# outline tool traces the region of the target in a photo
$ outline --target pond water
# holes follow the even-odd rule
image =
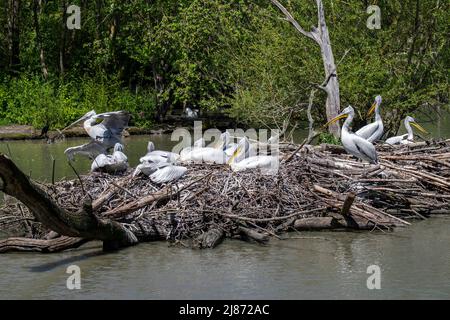
[[[144,299],[368,299],[432,299],[450,299],[450,217],[443,216],[415,223],[410,227],[388,233],[348,232],[293,233],[290,240],[271,240],[269,244],[264,246],[236,241],[226,241],[215,250],[194,250],[177,247],[169,247],[167,243],[146,243],[111,254],[102,254],[100,242],[92,242],[78,249],[56,254],[0,254],[0,299],[27,298],[78,299],[105,298]],[[85,143],[87,139],[68,139],[54,144],[47,144],[42,141],[14,141],[0,143],[0,151],[10,155],[20,168],[37,180],[50,181],[52,173],[52,158],[56,159],[55,180],[75,177],[72,169],[68,166],[63,152],[67,147]],[[178,142],[170,141],[170,135],[134,136],[125,139],[125,149],[131,165],[135,166],[145,151],[149,138],[161,149],[170,149]],[[67,290],[66,285],[66,267],[74,264],[81,268],[81,290]],[[437,137],[450,137],[450,119],[447,113],[436,127],[436,123],[424,123],[424,127]],[[366,283],[368,277],[367,268],[372,265],[380,266],[381,273],[381,290],[368,290]],[[87,173],[91,162],[77,157],[75,168],[80,173]],[[301,141],[306,133],[300,131],[296,138]]]

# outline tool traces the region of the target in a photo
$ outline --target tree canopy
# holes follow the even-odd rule
[[[0,13],[0,22],[5,26],[0,33],[0,123],[18,123],[61,127],[90,109],[100,111],[126,109],[133,113],[135,124],[143,126],[162,120],[168,115],[187,106],[225,113],[243,124],[270,126],[289,118],[293,123],[306,118],[305,110],[311,90],[324,80],[323,65],[318,47],[310,39],[299,34],[284,18],[269,0],[132,0],[128,1],[106,0],[36,0],[30,1],[4,0]],[[383,110],[387,115],[387,127],[395,130],[401,118],[423,106],[448,104],[449,28],[449,6],[446,0],[387,0],[371,1],[349,0],[324,0],[325,14],[335,58],[340,85],[341,106],[353,105],[362,116],[377,93],[383,95]],[[317,23],[315,1],[281,0],[306,31]],[[66,27],[68,5],[78,5],[81,10],[81,28],[71,30]],[[367,7],[373,4],[381,8],[381,29],[369,29],[366,24],[368,18]],[[323,121],[325,94],[321,93],[314,97],[314,116]]]

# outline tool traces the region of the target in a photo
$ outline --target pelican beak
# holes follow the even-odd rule
[[[348,114],[341,114],[339,115],[328,122],[322,127],[324,128],[336,122],[341,119],[348,117]]]
[[[242,148],[240,145],[237,149],[236,147],[236,150],[235,150],[230,158],[227,163],[228,165],[232,163],[237,155],[241,152]]]
[[[411,126],[412,125],[418,129],[420,131],[425,134],[428,134],[428,132],[420,125],[416,122],[411,122]]]
[[[87,119],[87,118],[88,117],[84,116],[82,117],[69,125],[63,129],[62,128],[61,133],[68,129],[69,129],[77,125]]]
[[[369,110],[367,114],[367,116],[369,116],[373,113],[374,113],[375,110],[377,105],[377,102],[374,102]]]

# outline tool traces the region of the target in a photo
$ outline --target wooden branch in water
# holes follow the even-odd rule
[[[265,242],[269,241],[269,236],[256,231],[246,227],[240,226],[237,231],[244,239],[251,239],[256,241],[257,242],[262,243],[267,243]]]
[[[350,209],[355,199],[356,194],[353,192],[351,192],[347,195],[342,208],[341,213],[344,216],[348,216],[350,211]]]
[[[49,240],[41,239],[19,238],[9,238],[0,240],[0,253],[15,251],[31,252],[54,253],[73,248],[76,248],[84,244],[90,240],[87,239],[62,236],[54,239],[47,239]]]
[[[58,206],[48,195],[45,191],[31,181],[9,158],[4,155],[0,154],[0,170],[1,190],[7,194],[16,198],[28,207],[36,219],[50,229],[62,235],[79,238],[103,240],[105,250],[137,244],[137,239],[133,234],[116,222],[97,218],[93,213],[91,204],[88,200],[77,213],[69,212]]]

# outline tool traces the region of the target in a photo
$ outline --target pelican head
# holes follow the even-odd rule
[[[155,147],[153,142],[151,141],[149,141],[147,147],[147,152],[149,153],[155,150]]]
[[[250,144],[247,138],[248,137],[243,137],[236,146],[234,151],[227,163],[229,164],[233,163],[236,159],[238,156],[239,158],[241,154],[244,153],[244,157],[247,157],[250,146]]]
[[[412,125],[420,131],[425,134],[429,134],[428,133],[422,126],[418,124],[414,118],[410,116],[407,116],[405,119],[405,126],[408,123]]]
[[[88,112],[80,118],[72,123],[61,131],[61,132],[70,128],[74,127],[76,125],[96,116],[96,112],[93,110],[92,110]]]
[[[225,150],[230,140],[230,135],[228,131],[225,131],[225,132],[221,134],[217,141],[215,142],[213,146],[217,149],[221,149]]]
[[[326,123],[323,127],[326,127],[336,122],[341,119],[349,117],[354,115],[354,110],[352,106],[350,105],[344,109],[340,114]]]
[[[124,148],[124,146],[122,144],[118,143],[116,143],[114,147],[114,152],[119,152],[117,151],[123,152]]]
[[[382,97],[379,95],[377,95],[374,102],[369,110],[367,114],[367,116],[370,116],[374,111],[375,113],[376,108],[380,105],[382,101]]]

